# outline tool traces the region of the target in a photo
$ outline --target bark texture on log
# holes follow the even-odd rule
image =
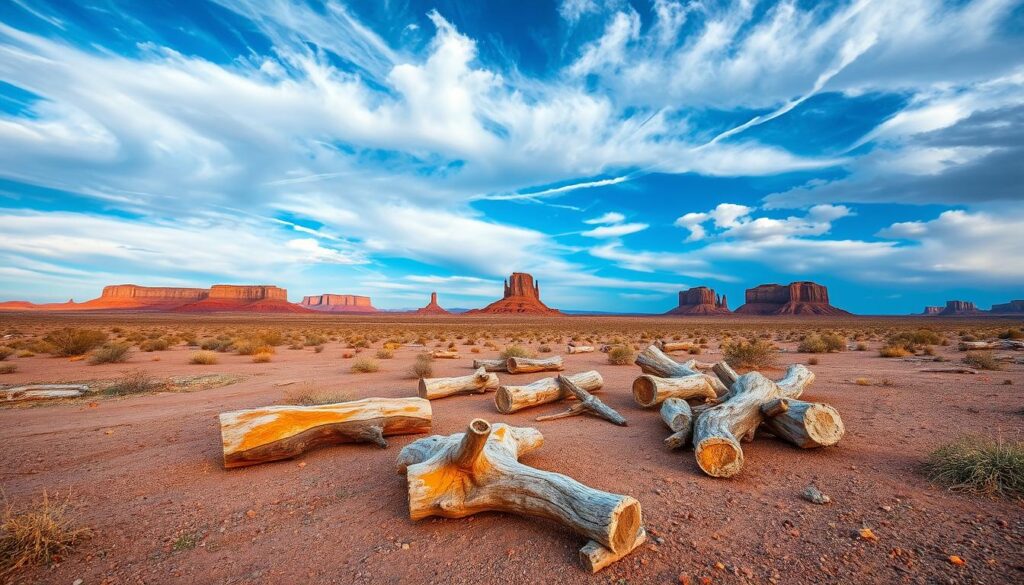
[[[707,375],[698,373],[683,377],[665,378],[649,375],[642,375],[635,379],[632,385],[632,392],[635,402],[639,405],[646,408],[656,406],[669,398],[674,397],[689,400],[697,400],[704,401],[716,399],[718,395],[716,390],[717,380]]]
[[[794,399],[782,398],[766,404],[760,408],[765,416],[764,425],[772,434],[801,448],[813,448],[831,446],[839,442],[845,432],[845,427],[838,412],[828,404],[806,402]]]
[[[595,348],[591,346],[584,345],[580,345],[574,346],[570,345],[567,349],[567,353],[571,354],[588,353],[594,352]]]
[[[510,357],[506,362],[506,368],[508,372],[512,374],[541,372],[548,371],[559,371],[564,370],[563,360],[561,356],[553,356],[549,358],[536,359],[521,357]]]
[[[523,409],[572,397],[572,394],[560,387],[555,377],[541,379],[525,385],[503,385],[499,387],[495,397],[495,404],[498,411],[504,414],[509,414]],[[592,370],[568,376],[570,380],[580,387],[590,392],[599,391],[603,385],[603,379],[599,372]]]
[[[383,448],[388,445],[383,436],[422,433],[430,431],[432,416],[430,402],[420,398],[369,398],[350,402],[313,406],[274,406],[223,413],[219,416],[225,469],[290,458],[319,446],[351,442],[372,442]]]
[[[465,376],[444,378],[420,378],[418,386],[418,397],[431,400],[459,394],[484,393],[489,390],[496,390],[500,384],[497,374],[486,372],[484,368],[480,367],[473,374]]]
[[[672,359],[654,345],[651,345],[637,355],[635,362],[645,374],[666,378],[682,377],[700,373],[693,369],[695,361],[680,363]]]
[[[473,366],[474,370],[482,367],[489,372],[507,372],[507,360],[503,359],[475,359],[473,362]]]
[[[667,448],[674,450],[685,446],[690,436],[693,422],[693,415],[689,405],[683,398],[669,398],[662,403],[660,412],[661,418],[673,433],[664,442]]]
[[[465,433],[416,441],[403,449],[398,459],[398,470],[407,474],[410,518],[415,521],[432,516],[459,518],[486,511],[499,511],[552,520],[599,544],[614,554],[621,554],[635,547],[642,524],[641,505],[631,497],[596,490],[558,473],[535,469],[519,462],[519,458],[542,445],[543,437],[536,429],[513,427],[499,423],[493,425],[481,419],[474,419]]]
[[[585,413],[589,413],[607,420],[619,426],[627,426],[627,420],[616,411],[577,385],[567,377],[559,376],[557,380],[561,388],[575,396],[579,402],[570,407],[568,411],[558,414],[539,417],[534,420],[538,421],[551,420],[573,416]]]
[[[20,386],[0,390],[3,402],[14,402],[81,397],[89,391],[88,385],[68,384],[40,384]]]

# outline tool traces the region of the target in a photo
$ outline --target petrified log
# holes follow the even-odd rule
[[[508,372],[513,374],[526,373],[531,373],[547,371],[560,371],[564,369],[562,356],[553,356],[549,358],[536,359],[521,357],[510,357],[506,362],[506,368]]]
[[[731,388],[739,376],[725,361],[715,363],[712,367],[713,372],[721,381],[726,388]]]
[[[509,414],[527,408],[560,400],[574,396],[561,387],[555,377],[541,379],[528,384],[519,386],[507,385],[500,386],[495,396],[495,404],[498,411],[504,414]],[[570,380],[578,386],[590,392],[595,392],[601,389],[603,385],[603,379],[599,372],[592,370],[568,376]]]
[[[551,420],[573,416],[585,413],[589,413],[600,417],[620,426],[627,426],[627,420],[616,411],[577,385],[565,376],[559,376],[557,380],[561,388],[567,391],[577,398],[579,402],[570,407],[566,412],[539,417],[534,420],[538,421]]]
[[[654,345],[651,345],[637,355],[634,363],[640,367],[644,373],[664,378],[681,377],[697,374],[698,372],[693,369],[696,361],[691,361],[684,363],[680,363],[673,360]]]
[[[681,398],[686,400],[695,399],[703,401],[716,399],[718,395],[716,388],[721,385],[718,380],[705,374],[696,373],[685,377],[665,378],[649,375],[641,375],[634,380],[632,386],[633,397],[637,404],[643,407],[653,407],[672,397]]]
[[[569,345],[567,348],[567,352],[570,354],[589,353],[594,352],[595,348],[591,346],[585,345]]]
[[[436,350],[431,353],[433,358],[438,359],[460,359],[460,354],[455,350]]]
[[[764,419],[761,409],[761,405],[777,398],[795,398],[801,395],[805,386],[813,381],[814,375],[803,365],[792,365],[783,379],[776,383],[757,372],[753,372],[740,376],[732,386],[726,400],[699,413],[694,423],[693,440],[698,465],[706,474],[717,477],[729,477],[739,472],[743,464],[743,453],[740,444],[740,438],[752,438],[754,432]]]
[[[672,450],[680,448],[685,445],[691,433],[693,417],[689,404],[683,399],[674,397],[664,400],[660,412],[663,421],[674,433],[663,441],[668,449]]]
[[[967,367],[957,367],[934,368],[926,368],[917,370],[922,373],[947,373],[970,374],[978,374],[977,370]]]
[[[686,342],[674,342],[658,341],[655,345],[662,351],[667,353],[677,351],[689,351],[693,346],[693,344]]]
[[[987,350],[991,349],[1014,350],[1024,350],[1024,341],[1013,340],[1009,339],[999,339],[987,341],[961,341],[958,346],[960,351],[975,350]]]
[[[430,401],[420,398],[369,398],[349,402],[312,406],[272,406],[220,414],[220,420],[225,468],[233,468],[290,458],[319,446],[351,442],[372,442],[383,448],[388,446],[384,436],[423,433],[430,430],[432,419]]]
[[[4,401],[13,402],[81,397],[89,391],[88,385],[80,384],[39,384],[37,385],[24,385],[0,390]]]
[[[498,511],[548,519],[563,525],[604,547],[613,556],[620,556],[636,546],[642,525],[641,505],[632,497],[595,490],[561,474],[536,469],[518,462],[519,457],[541,446],[544,438],[537,429],[514,427],[499,423],[492,425],[481,419],[474,419],[466,432],[448,436],[435,436],[416,441],[403,449],[398,458],[398,471],[407,475],[410,518],[415,521],[432,516],[459,518],[486,511]],[[609,555],[588,553],[588,557],[601,559]]]
[[[421,378],[418,387],[418,397],[430,400],[460,394],[484,393],[489,390],[496,390],[499,385],[499,380],[496,374],[488,372],[481,366],[473,374],[459,377],[439,378]]]
[[[794,399],[780,398],[764,404],[759,408],[765,416],[764,425],[773,435],[804,449],[835,445],[845,433],[845,428],[837,410],[826,404],[806,402]]]
[[[476,369],[482,367],[489,372],[507,372],[507,360],[503,359],[475,359],[473,362],[473,368]]]

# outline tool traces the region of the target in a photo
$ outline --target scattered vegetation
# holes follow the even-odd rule
[[[409,377],[415,379],[432,377],[433,373],[433,357],[428,353],[422,353],[417,355],[415,361],[410,367],[408,371]]]
[[[104,394],[115,396],[120,396],[138,394],[158,390],[166,385],[139,368],[131,371],[126,371],[109,386],[103,390]]]
[[[327,404],[332,404],[350,401],[354,399],[352,395],[344,391],[324,389],[318,382],[307,382],[297,388],[286,393],[284,400],[285,404],[308,406]]]
[[[17,364],[13,363],[8,363],[4,364],[0,364],[0,374],[11,374],[16,372],[18,368]]]
[[[127,361],[131,354],[131,345],[126,343],[110,343],[92,351],[90,355],[89,362],[93,365],[112,363],[121,363]]]
[[[370,358],[359,358],[354,360],[350,368],[353,373],[373,373],[380,370],[380,366],[378,362]]]
[[[980,436],[968,436],[943,446],[931,453],[925,466],[925,472],[931,480],[946,485],[951,489],[990,496],[1024,497],[1024,443],[1018,441],[1012,442]]]
[[[968,351],[962,360],[964,364],[974,368],[986,370],[1000,370],[1001,366],[995,357],[994,353],[990,351]]]
[[[83,355],[105,343],[107,339],[107,334],[97,330],[72,328],[62,328],[47,334],[43,340],[52,346],[52,353],[57,356],[66,357]]]
[[[14,354],[16,350],[6,346],[2,346],[0,349],[0,361],[4,361],[9,357]]]
[[[266,363],[271,361],[274,353],[267,351],[262,351],[257,353],[253,354],[252,358],[252,362],[257,363]]]
[[[845,339],[833,333],[820,334],[814,333],[805,337],[800,343],[798,347],[798,351],[804,353],[825,353],[842,351],[845,346]]]
[[[776,361],[776,349],[771,343],[761,340],[750,341],[742,340],[723,344],[722,350],[725,361],[732,367],[741,368],[758,369],[774,366]]]
[[[608,362],[613,365],[628,365],[632,364],[635,358],[635,353],[631,347],[624,345],[617,345],[608,350]]]
[[[387,348],[381,348],[375,354],[377,359],[392,359],[394,356],[394,350]]]
[[[192,353],[189,359],[189,364],[202,365],[211,365],[219,363],[219,358],[215,352],[206,350],[200,350]]]
[[[912,352],[901,346],[891,346],[887,345],[879,349],[879,356],[885,358],[900,358],[912,355]]]
[[[514,344],[505,348],[498,356],[502,359],[507,359],[513,357],[531,358],[535,355],[528,349],[519,345]]]
[[[71,549],[90,535],[88,528],[80,527],[70,513],[70,496],[63,499],[51,498],[45,490],[41,497],[35,500],[24,509],[17,511],[4,495],[2,517],[0,521],[0,580],[4,580],[18,569],[33,565],[48,564]]]

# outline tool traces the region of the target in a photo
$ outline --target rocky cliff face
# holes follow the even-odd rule
[[[108,300],[119,299],[133,299],[143,301],[177,301],[188,302],[200,300],[208,297],[210,293],[209,289],[199,288],[153,287],[148,287],[129,284],[111,285],[104,287],[100,299]]]
[[[932,316],[940,314],[944,307],[938,306],[926,306],[921,314],[928,316]]]
[[[377,312],[377,310],[372,304],[371,298],[367,296],[350,295],[342,294],[324,294],[320,295],[305,296],[300,305],[311,310],[330,312],[341,312],[364,313]]]
[[[286,289],[270,285],[213,285],[207,298],[178,307],[174,310],[180,312],[248,312],[271,313],[295,313],[308,311],[298,305],[288,302]]]
[[[713,289],[702,286],[679,292],[678,306],[665,314],[675,315],[702,315],[725,314],[730,312],[727,306],[727,302],[723,296],[717,295]]]
[[[61,311],[88,311],[92,310],[115,311],[155,311],[200,312],[236,311],[249,312],[306,312],[303,307],[287,302],[287,290],[271,285],[214,285],[210,288],[147,287],[129,284],[105,286],[100,297],[81,303],[74,302],[38,305],[28,304],[28,310]]]
[[[809,281],[800,281],[784,285],[770,284],[760,285],[746,291],[746,303],[737,309],[736,313],[762,315],[841,315],[850,313],[830,305],[826,287]]]
[[[446,315],[450,313],[439,305],[436,292],[432,292],[430,302],[425,306],[415,311],[416,314],[429,315]]]
[[[556,315],[561,313],[557,310],[547,307],[540,299],[539,283],[536,283],[530,274],[522,273],[512,273],[511,278],[505,281],[503,298],[483,308],[469,311],[465,314],[525,314]]]
[[[271,285],[213,285],[210,290],[209,298],[213,299],[243,301],[278,300],[287,301],[287,290]]]
[[[974,303],[969,301],[953,300],[949,300],[939,314],[944,316],[955,315],[965,315],[980,314]]]
[[[992,313],[1005,314],[1024,313],[1024,300],[1014,300],[1007,303],[993,305],[991,311]]]

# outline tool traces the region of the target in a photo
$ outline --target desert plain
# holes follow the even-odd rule
[[[0,405],[0,486],[10,507],[26,505],[44,493],[67,503],[67,513],[90,534],[48,565],[24,567],[4,577],[13,583],[845,583],[1011,583],[1024,581],[1024,506],[1019,498],[961,492],[929,480],[922,468],[935,448],[968,435],[1018,441],[1024,425],[1024,369],[1019,352],[992,352],[998,369],[971,373],[921,372],[933,366],[962,366],[961,339],[987,339],[1022,324],[1019,319],[984,318],[760,317],[501,317],[497,316],[61,314],[9,313],[0,318],[1,343],[22,349],[1,362],[14,371],[0,375],[0,388],[40,383],[84,383],[91,391],[81,398]],[[451,347],[461,357],[429,361],[433,377],[468,375],[474,359],[495,358],[512,346],[542,356],[563,355],[566,373],[597,369],[605,380],[599,397],[629,421],[623,428],[591,415],[539,422],[535,417],[565,410],[562,402],[505,415],[496,411],[493,392],[432,400],[433,434],[461,433],[473,418],[540,430],[545,443],[521,461],[639,501],[650,540],[595,576],[581,569],[576,555],[586,539],[550,521],[501,513],[483,513],[460,519],[409,520],[406,479],[394,469],[400,449],[423,435],[389,436],[386,450],[364,442],[315,449],[292,459],[227,470],[223,467],[218,415],[226,411],[305,401],[416,396],[417,378],[410,370],[422,353]],[[722,347],[740,337],[773,343],[775,364],[757,368],[770,378],[780,378],[789,364],[806,364],[817,376],[802,399],[830,404],[841,413],[846,433],[835,447],[803,450],[766,436],[745,444],[743,472],[726,480],[701,473],[691,448],[670,452],[661,444],[670,433],[655,410],[638,407],[629,391],[641,368],[611,363],[606,352],[567,354],[569,341],[643,349],[659,339],[689,342],[693,351],[672,353],[674,359],[722,360]],[[124,362],[99,364],[25,349],[52,331],[67,327],[103,331],[109,340],[133,345]],[[189,363],[205,340],[263,339],[273,350],[263,361],[224,346],[212,364]],[[893,336],[925,328],[942,338],[899,357],[881,357],[879,351]],[[801,339],[816,332],[835,333],[846,342],[839,352],[797,352]],[[522,384],[554,374],[499,374],[500,382]],[[809,502],[800,494],[813,485],[832,500],[825,506]],[[377,371],[353,372],[356,360],[376,365]],[[130,393],[116,390],[133,381]]]

